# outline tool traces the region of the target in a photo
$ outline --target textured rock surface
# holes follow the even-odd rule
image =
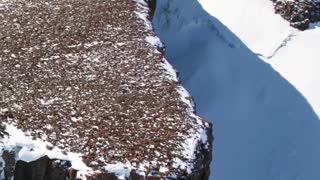
[[[8,180],[14,177],[14,180],[63,180],[68,179],[73,180],[77,179],[76,176],[76,170],[70,168],[71,166],[70,162],[67,161],[55,160],[50,159],[46,156],[39,159],[33,162],[28,163],[21,161],[16,162],[14,152],[9,152],[5,151],[2,155],[2,157],[5,163],[4,172],[4,176],[5,180]],[[195,164],[195,170],[190,174],[176,178],[179,179],[183,178],[193,180],[203,180],[208,179],[210,173],[209,168],[211,160],[211,153],[207,149],[202,146],[198,146],[199,153],[197,154],[197,158]],[[115,180],[119,179],[114,174],[110,173],[101,173],[94,176],[88,177],[86,179],[93,180]],[[161,179],[158,175],[157,170],[152,173],[156,176],[151,176],[147,177],[139,176],[135,171],[131,171],[129,179],[134,180],[141,180],[145,179],[152,180],[156,180]],[[210,135],[210,141],[213,141],[213,137]],[[208,134],[212,134],[211,130]],[[0,163],[0,167],[2,166]]]
[[[28,163],[21,161],[15,161],[15,154],[12,152],[5,152],[2,156],[5,162],[5,166],[4,177],[6,179],[10,179],[14,177],[15,180],[64,180],[68,178],[71,179],[75,179],[76,175],[74,170],[70,169],[71,165],[68,161],[52,160],[47,157],[48,156],[43,157],[36,161]]]
[[[305,29],[309,28],[310,23],[314,23],[320,21],[320,3],[313,0],[296,0],[292,1],[286,0],[272,0],[274,3],[275,8],[275,12],[281,15],[282,17],[290,22],[290,25],[301,30],[305,30]]]
[[[0,0],[0,122],[14,124],[32,138],[47,141],[67,152],[83,153],[83,159],[87,166],[101,172],[91,179],[116,179],[115,175],[105,172],[104,166],[117,162],[129,162],[134,169],[143,163],[147,175],[156,179],[160,177],[171,177],[174,173],[178,177],[192,179],[207,179],[211,157],[211,126],[190,114],[190,108],[184,101],[191,101],[190,97],[182,101],[178,88],[181,88],[179,82],[171,78],[164,64],[163,54],[155,51],[154,47],[146,42],[147,37],[154,36],[154,32],[145,28],[145,22],[136,15],[137,5],[135,1],[113,1],[85,0],[81,1],[65,0],[42,1],[20,0],[8,1]],[[20,161],[15,162],[11,159],[15,154],[6,151],[2,154],[5,165],[5,175],[8,179],[13,173],[16,179],[31,180],[74,178],[74,170],[70,169],[70,162],[51,159],[45,156],[38,160],[28,163]],[[183,153],[184,149],[183,142],[201,131],[206,131],[209,137],[207,142],[202,142],[199,136],[195,143],[197,148],[190,156],[195,155],[196,159],[192,160]],[[191,173],[176,163],[176,159],[185,164],[195,164]],[[137,175],[133,169],[131,179],[145,178]],[[4,125],[0,124],[0,136],[5,135]],[[167,167],[165,172],[159,171],[160,167]],[[149,4],[153,9],[154,5],[150,0]]]

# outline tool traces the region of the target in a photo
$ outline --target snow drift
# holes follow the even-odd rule
[[[225,26],[205,11],[196,0],[186,0],[182,3],[177,0],[162,0],[157,2],[157,7],[153,21],[157,34],[166,46],[166,57],[179,71],[183,84],[195,99],[198,114],[214,122],[214,128],[215,140],[211,179],[220,180],[318,180],[320,176],[320,143],[318,143],[320,135],[320,121],[305,98],[283,77],[248,48]],[[273,48],[275,43],[271,43],[270,48],[262,49],[268,51]],[[290,27],[284,28],[282,32],[290,31]],[[286,37],[285,33],[280,33],[278,37]]]

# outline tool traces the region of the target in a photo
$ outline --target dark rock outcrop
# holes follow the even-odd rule
[[[9,180],[13,177],[16,180],[59,180],[72,179],[76,179],[76,171],[70,168],[72,164],[68,161],[64,161],[55,159],[50,159],[46,156],[43,157],[35,161],[28,163],[21,161],[20,160],[16,162],[15,157],[15,153],[11,152],[5,151],[2,156],[5,163],[4,170],[4,174],[5,180]]]
[[[5,128],[1,123],[0,125],[0,138],[3,138],[5,134],[7,134],[5,130]]]
[[[210,149],[206,149],[202,143],[202,145],[197,148],[199,148],[199,152],[196,157],[195,168],[194,172],[190,175],[189,175],[187,179],[194,180],[202,180],[209,179],[210,173],[210,165],[212,158],[212,144],[210,143],[209,147],[208,148]],[[208,138],[208,142],[212,142],[213,142],[214,138],[212,134],[213,134],[212,129],[208,129],[207,132]]]
[[[305,30],[309,28],[310,23],[314,23],[320,21],[320,3],[313,0],[296,0],[292,1],[280,0],[272,0],[274,4],[275,12],[275,13],[279,14],[285,19],[290,22],[290,25],[296,28],[301,30]]]
[[[151,19],[154,15],[155,10],[156,6],[157,0],[146,0],[147,4],[148,2],[149,12],[149,18]]]
[[[6,179],[9,179],[14,176],[15,162],[16,164],[15,159],[15,154],[12,152],[4,151],[2,155],[3,161],[4,159],[5,164],[1,165],[5,167],[3,167],[4,175]]]

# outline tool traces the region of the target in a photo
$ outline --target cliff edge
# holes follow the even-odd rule
[[[29,180],[88,179],[207,179],[209,175],[209,165],[211,160],[212,128],[210,124],[194,114],[192,98],[180,84],[175,71],[163,56],[163,46],[153,31],[149,18],[151,12],[146,1],[108,1],[92,0],[76,1],[68,0],[38,1],[20,0],[10,1],[0,0],[0,121],[0,169],[1,179]]]

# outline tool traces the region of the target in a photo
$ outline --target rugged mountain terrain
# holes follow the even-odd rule
[[[318,55],[320,38],[319,22],[319,0],[185,0],[131,1],[112,0],[108,1],[92,0],[78,1],[64,0],[44,1],[2,0],[0,4],[0,114],[1,118],[0,129],[0,166],[1,178],[32,179],[63,179],[67,178],[110,179],[208,179],[210,159],[214,151],[210,180],[319,180],[320,176],[320,120],[320,76]],[[214,123],[216,142],[212,153],[211,148],[212,137],[210,124],[194,114],[192,98],[182,87],[174,69],[169,65],[166,59],[178,69],[182,83],[193,96],[199,114]],[[151,16],[154,27],[150,22]]]
[[[0,131],[0,168],[1,178],[10,179],[13,175],[15,179],[28,180],[77,178],[100,179],[144,179],[175,178],[204,179],[208,178],[212,144],[211,125],[194,114],[192,99],[179,83],[175,72],[157,49],[161,49],[161,43],[152,30],[148,17],[149,10],[145,1],[109,1],[91,0],[75,1],[69,0],[37,1],[21,0],[8,1],[2,0],[0,4]]]

